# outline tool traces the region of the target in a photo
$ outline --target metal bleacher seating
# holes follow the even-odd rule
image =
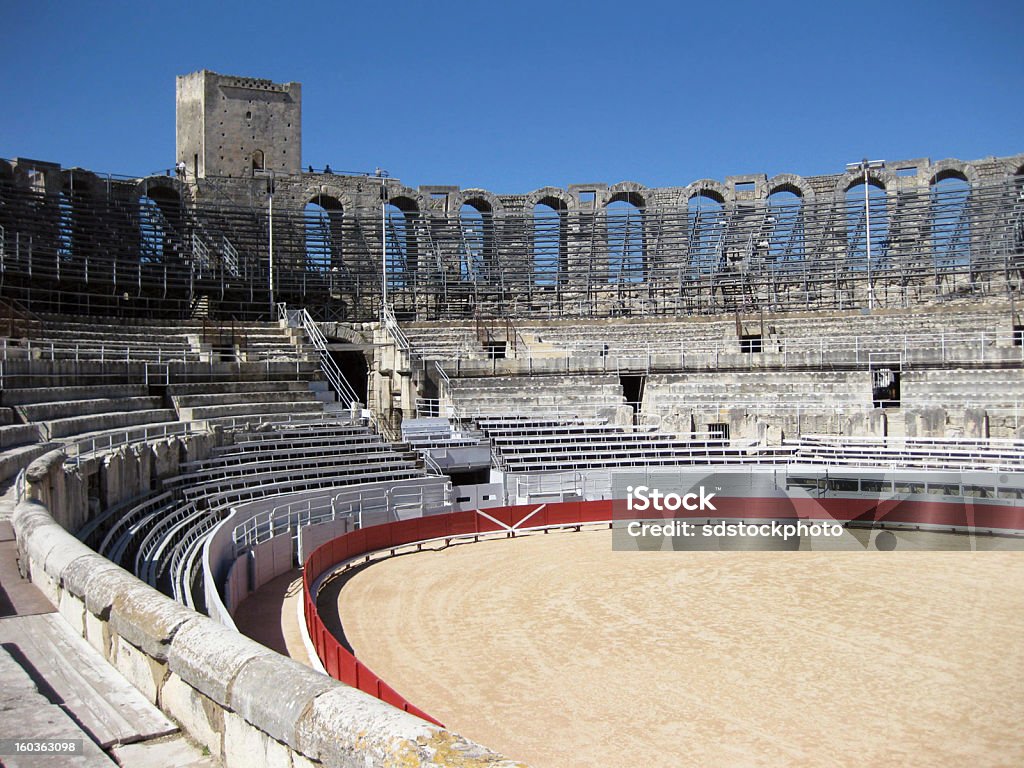
[[[493,443],[497,466],[509,472],[584,470],[649,466],[676,466],[714,462],[747,461],[754,455],[763,461],[785,461],[791,451],[760,447],[745,441],[732,441],[701,435],[689,440],[682,440],[649,426],[632,429],[610,424],[598,419],[535,419],[511,416],[504,418],[481,418],[478,425]]]
[[[203,538],[233,505],[265,497],[372,482],[395,481],[425,476],[422,463],[411,453],[389,445],[364,427],[337,418],[264,424],[259,430],[235,432],[234,441],[214,449],[208,458],[182,464],[178,474],[165,480],[159,493],[116,510],[78,532],[81,538],[96,545],[100,553],[132,570],[150,584],[162,588],[189,605],[199,604],[202,589],[193,589]]]

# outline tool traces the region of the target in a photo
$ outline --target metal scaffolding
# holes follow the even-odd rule
[[[739,312],[900,307],[970,295],[1019,295],[1024,265],[1024,207],[1020,176],[996,183],[888,192],[865,203],[855,195],[780,204],[767,200],[744,200],[700,208],[659,206],[489,213],[389,210],[383,227],[381,209],[296,209],[278,201],[273,208],[182,196],[170,183],[147,185],[146,180],[119,180],[55,193],[0,178],[0,296],[31,311],[134,316],[256,319],[267,316],[271,289],[276,301],[307,307],[315,319],[361,321],[378,319],[385,270],[388,302],[398,319],[445,319],[488,315],[518,317],[674,316]]]

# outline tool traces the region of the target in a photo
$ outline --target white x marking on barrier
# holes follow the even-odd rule
[[[512,532],[518,529],[520,526],[534,515],[547,506],[543,504],[532,511],[513,526],[509,526],[479,509],[475,510],[477,514],[479,514],[507,531]]]

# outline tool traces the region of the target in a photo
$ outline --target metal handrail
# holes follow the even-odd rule
[[[93,456],[121,447],[169,437],[205,432],[209,431],[206,425],[198,426],[201,422],[173,422],[104,434],[63,445],[66,456],[65,464],[76,465]]]
[[[344,404],[351,407],[352,403],[360,403],[364,402],[356,393],[345,377],[329,352],[327,341],[316,322],[305,308],[290,311],[285,304],[278,304],[278,313],[279,319],[284,320],[290,325],[294,322],[301,327],[319,354],[319,359],[321,370]]]
[[[407,337],[400,327],[398,322],[390,308],[386,305],[382,305],[381,310],[381,321],[383,326],[395,343],[397,348],[401,351],[408,354],[411,350],[411,346]]]
[[[406,482],[385,489],[375,488],[365,490],[356,488],[344,490],[326,500],[322,497],[283,504],[258,513],[235,527],[232,534],[235,558],[239,557],[248,549],[286,532],[296,535],[299,528],[350,516],[355,517],[362,511],[385,510],[391,514],[398,506],[409,508],[408,498],[419,498],[421,511],[425,511],[426,491],[441,488],[441,506],[449,509],[451,505],[452,488],[450,481],[439,487],[436,483]]]

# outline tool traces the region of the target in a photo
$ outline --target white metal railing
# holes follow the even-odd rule
[[[411,350],[411,346],[407,337],[400,327],[398,322],[390,308],[386,305],[382,305],[381,312],[381,321],[383,326],[394,341],[397,349],[404,353],[409,354]]]
[[[461,417],[481,420],[523,417],[537,419],[580,419],[607,422],[610,415],[621,409],[626,409],[630,406],[624,401],[561,403],[553,401],[544,403],[542,397],[540,402],[532,403],[522,403],[510,405],[505,398],[495,397],[483,403],[478,399],[471,403],[457,405]]]
[[[445,476],[444,472],[435,459],[430,455],[429,451],[416,451],[422,458],[430,476],[441,477]]]
[[[175,546],[170,562],[172,595],[174,599],[193,609],[196,608],[192,594],[192,575],[198,563],[198,556],[201,552],[206,539],[211,530],[218,524],[218,518],[210,516],[204,518],[188,530],[184,538],[179,540]],[[166,558],[161,558],[161,563],[156,572],[156,579],[160,578],[167,567]]]
[[[841,466],[872,466],[887,465],[894,469],[909,467],[964,470],[971,469],[988,469],[1019,472],[1024,468],[1024,440],[989,438],[946,438],[842,436],[810,434],[793,440],[782,441],[784,446],[795,449],[791,463],[808,463]]]
[[[364,398],[360,398],[344,376],[329,352],[326,339],[316,323],[306,309],[290,310],[283,303],[278,305],[278,311],[279,319],[285,320],[291,327],[301,327],[312,344],[319,354],[319,358],[321,369],[328,381],[344,404],[350,406],[354,403],[362,403]]]
[[[256,514],[237,526],[233,531],[234,557],[239,557],[248,549],[283,534],[288,534],[295,538],[301,528],[346,517],[352,518],[355,525],[360,528],[363,514],[385,511],[391,519],[396,519],[399,512],[419,511],[423,513],[440,509],[451,509],[453,487],[449,481],[443,484],[418,482],[394,485],[388,488],[348,489],[329,497],[321,497],[280,505]]]
[[[438,361],[434,361],[434,367],[440,379],[446,386],[450,386],[451,380],[449,376]]]
[[[239,273],[239,262],[237,249],[233,245],[226,236],[222,236],[221,248],[225,267],[231,275],[237,277]]]
[[[193,264],[197,266],[202,271],[210,268],[209,248],[197,232],[192,232],[192,242]]]
[[[960,438],[892,436],[881,437],[865,436],[850,436],[819,434],[804,434],[798,440],[810,444],[817,443],[859,446],[882,446],[905,445],[947,448],[951,449],[961,447],[980,447],[984,448],[1018,450],[1024,455],[1024,439],[1000,438]]]
[[[88,458],[124,446],[177,436],[204,432],[208,430],[203,422],[174,422],[108,433],[63,445],[66,457],[65,463],[75,465]]]
[[[27,488],[26,469],[22,468],[19,472],[16,478],[15,485],[15,492],[16,502],[20,503],[25,500],[26,496]]]
[[[192,350],[187,343],[168,345],[158,343],[143,345],[108,341],[64,343],[28,338],[0,337],[0,357],[5,361],[27,360],[61,362],[140,363],[168,364],[173,362],[196,363],[215,362],[211,353]],[[283,362],[306,361],[307,357],[301,351],[282,350],[244,350],[245,362]]]
[[[442,400],[433,398],[416,398],[415,404],[417,417],[421,418],[426,417],[433,417],[446,418],[450,420],[458,419],[458,412],[456,406],[451,403],[444,403]]]
[[[90,457],[125,446],[176,436],[209,432],[216,426],[223,429],[258,428],[265,425],[298,424],[335,424],[346,419],[349,414],[314,413],[310,414],[281,414],[226,417],[222,419],[202,420],[190,422],[173,422],[106,433],[82,440],[66,443],[63,447],[66,457],[65,462],[74,465]]]

